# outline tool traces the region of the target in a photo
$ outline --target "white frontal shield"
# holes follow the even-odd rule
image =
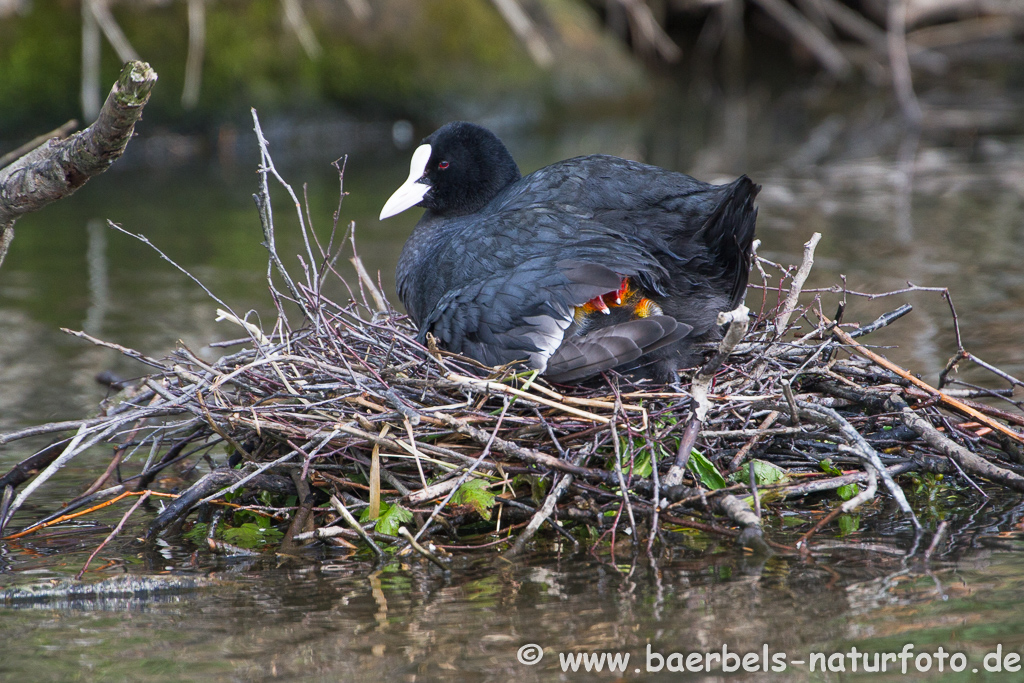
[[[419,181],[424,175],[432,150],[430,144],[422,144],[414,151],[410,166],[410,174],[408,178],[393,194],[384,205],[380,214],[380,221],[393,216],[414,206],[420,202],[431,187]]]

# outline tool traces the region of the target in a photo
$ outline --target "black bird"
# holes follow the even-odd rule
[[[735,309],[743,299],[748,279],[757,210],[752,203],[760,187],[745,176],[725,185],[711,185],[679,173],[610,156],[592,155],[557,162],[523,178],[509,151],[493,133],[472,123],[452,122],[425,138],[413,154],[409,178],[382,207],[381,221],[416,205],[426,209],[403,249],[397,269],[398,294],[419,330],[420,342],[431,332],[442,347],[494,366],[518,360],[556,382],[575,382],[612,369],[664,383],[675,382],[677,370],[699,361],[693,344],[718,338],[717,312]]]

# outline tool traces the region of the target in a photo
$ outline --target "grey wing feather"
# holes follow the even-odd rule
[[[569,382],[581,379],[636,360],[644,354],[684,338],[693,328],[667,316],[653,316],[625,322],[591,332],[584,336],[568,339],[549,360],[545,375],[554,382]]]

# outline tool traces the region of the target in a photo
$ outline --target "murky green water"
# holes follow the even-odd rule
[[[811,652],[898,652],[908,643],[933,653],[939,645],[963,653],[969,664],[962,674],[937,673],[866,674],[868,680],[1020,680],[1011,673],[986,673],[982,660],[989,651],[1021,652],[1024,636],[1016,608],[1024,575],[1020,501],[963,494],[948,517],[954,540],[939,546],[929,567],[900,560],[912,542],[881,501],[866,513],[862,530],[806,562],[777,557],[758,565],[729,546],[683,536],[653,566],[620,546],[616,556],[536,554],[512,565],[485,551],[460,558],[448,579],[418,561],[377,571],[363,559],[335,555],[228,562],[183,545],[147,550],[125,539],[102,552],[93,569],[114,558],[126,563],[89,573],[96,580],[126,572],[208,576],[213,584],[181,595],[104,604],[0,606],[0,680],[403,680],[561,680],[558,653],[629,652],[628,679],[706,680],[705,673],[648,673],[646,655],[714,651],[786,653],[788,672],[746,672],[743,680],[855,680],[848,658],[843,673],[809,673]],[[764,185],[758,226],[763,257],[793,264],[813,231],[824,233],[810,286],[830,286],[844,273],[851,289],[879,293],[913,284],[950,287],[967,349],[1010,372],[1024,375],[1024,143],[1019,130],[927,133],[916,141],[874,104],[840,102],[806,107],[757,92],[707,109],[677,101],[658,106],[644,119],[573,123],[506,136],[524,171],[563,157],[599,151],[639,158],[714,179],[745,171]],[[207,342],[238,336],[232,326],[214,322],[217,303],[143,244],[104,226],[106,218],[145,235],[239,313],[252,309],[270,321],[265,254],[253,201],[255,159],[240,156],[233,167],[150,169],[142,162],[99,178],[74,197],[20,221],[14,246],[0,274],[0,430],[89,415],[105,392],[92,378],[107,369],[129,378],[145,371],[140,365],[60,332],[69,327],[157,356],[180,341],[207,358],[218,354]],[[352,156],[346,174],[342,226],[355,219],[360,253],[389,289],[394,260],[416,217],[406,214],[380,225],[375,217],[386,196],[406,177],[406,153],[382,148]],[[852,298],[847,320],[866,320],[909,301],[914,315],[869,338],[890,356],[932,381],[956,348],[948,305],[935,293],[913,293],[872,301]],[[0,588],[72,576],[124,511],[117,509],[95,515],[96,528],[67,527],[0,546]],[[326,237],[337,202],[338,178],[326,161],[349,151],[345,140],[330,140],[304,165],[292,162],[281,170],[299,191],[306,182],[315,226]],[[21,523],[47,513],[90,481],[110,455],[99,453],[75,461],[19,513]],[[302,250],[285,195],[276,192],[279,250],[286,257]],[[40,443],[0,448],[0,470],[5,471]],[[544,659],[534,667],[519,663],[516,651],[530,642],[544,647]],[[962,378],[994,387],[1001,385],[977,369],[965,368]],[[834,311],[837,295],[826,293],[823,308]],[[752,290],[747,303],[757,309],[760,296]],[[566,673],[567,681],[596,676]],[[139,512],[139,525],[155,512]]]

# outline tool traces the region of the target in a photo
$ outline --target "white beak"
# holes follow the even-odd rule
[[[384,205],[380,214],[380,221],[391,217],[414,206],[420,202],[431,187],[427,184],[418,182],[425,174],[426,166],[430,158],[432,151],[430,144],[422,144],[414,151],[410,166],[410,174],[408,178],[393,194]]]

